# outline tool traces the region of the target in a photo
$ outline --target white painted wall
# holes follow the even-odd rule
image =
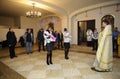
[[[20,19],[21,28],[23,29],[32,28],[34,33],[34,40],[36,43],[36,39],[37,31],[38,31],[40,27],[39,26],[38,19],[34,18],[29,18],[21,16]]]
[[[9,27],[10,26],[6,26],[0,25],[0,29],[8,29]]]
[[[20,36],[24,35],[24,34],[26,30],[27,29],[13,29],[13,30],[15,33],[17,40],[18,42],[20,37]],[[0,41],[6,40],[6,35],[9,30],[10,29],[0,29]]]
[[[68,26],[69,21],[68,23],[68,17],[67,16],[63,16],[61,17],[62,23],[62,33],[64,30],[64,28],[68,28],[69,31],[69,24]]]
[[[102,15],[99,14],[100,9],[99,8],[92,10],[87,11],[87,13],[88,17],[85,17],[86,13],[85,15],[85,12],[83,12],[79,14],[77,14],[70,18],[70,29],[72,30],[70,30],[72,34],[72,38],[75,38],[72,40],[72,44],[77,44],[77,22],[79,21],[88,20],[95,19],[96,23],[95,22],[95,26],[98,30],[99,32],[101,29],[101,18],[106,15],[109,14],[113,15],[115,18],[115,26],[118,27],[119,31],[120,29],[120,12],[118,13],[119,12],[115,12],[116,8],[116,6],[114,5],[113,5],[106,7],[102,7],[101,11],[102,9]]]
[[[20,19],[21,24],[20,22],[21,26],[21,28],[24,29],[29,28],[33,28],[34,36],[34,42],[36,42],[36,40],[37,34],[40,28],[44,28],[42,29],[46,30],[48,26],[48,23],[50,23],[51,17],[50,15],[50,18],[48,17],[37,19],[39,18],[29,18],[21,16]],[[60,19],[54,23],[54,29],[58,31],[60,31],[62,29],[61,24],[61,19]],[[43,23],[44,26],[41,25],[41,23],[42,19],[45,23],[45,26]]]

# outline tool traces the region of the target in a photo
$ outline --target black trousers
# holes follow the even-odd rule
[[[65,49],[65,59],[66,59],[70,58],[68,57],[69,49]]]
[[[63,48],[63,40],[60,41],[61,45],[61,48]]]
[[[70,43],[64,43],[64,45],[65,51],[64,49],[65,53],[65,59],[66,59],[70,58],[68,57],[70,45]]]
[[[87,41],[87,46],[90,47],[92,46],[92,41]]]
[[[58,41],[58,50],[60,47],[60,41]]]
[[[49,63],[52,64],[52,51],[48,51],[47,54],[47,61],[46,61],[49,66]]]
[[[97,50],[98,46],[98,40],[96,39],[92,39],[92,44],[93,50]]]
[[[113,39],[113,52],[118,52],[118,46],[117,39]]]
[[[15,53],[15,45],[10,45],[12,46],[9,46],[10,58],[12,58],[16,56]]]
[[[63,41],[59,40],[58,43],[58,48],[61,48],[59,47],[63,48]]]
[[[47,43],[46,46],[47,51],[47,55],[46,59],[47,59],[46,63],[49,65],[50,64],[52,64],[52,55],[53,43]]]
[[[45,50],[44,45],[44,40],[39,40],[38,43],[38,51],[41,51],[41,47],[42,45],[43,51]]]

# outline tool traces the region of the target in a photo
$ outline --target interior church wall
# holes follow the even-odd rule
[[[72,38],[75,38],[72,40],[72,44],[77,44],[77,22],[79,21],[90,20],[95,19],[95,26],[98,30],[99,33],[101,30],[101,18],[106,15],[110,15],[109,14],[113,16],[114,16],[115,19],[114,24],[115,27],[118,27],[118,30],[120,30],[120,21],[119,23],[120,19],[120,13],[118,12],[116,12],[116,6],[114,5],[110,5],[112,6],[102,7],[101,9],[102,13],[100,15],[99,11],[100,13],[100,9],[99,8],[92,10],[88,10],[87,12],[87,16],[86,18],[86,13],[84,12],[79,14],[79,13],[69,19],[71,19],[70,23],[71,23],[70,29],[72,30],[70,30],[72,35]]]
[[[24,35],[24,34],[26,30],[27,29],[13,29],[13,30],[15,33],[17,40],[18,43],[20,36]],[[0,41],[2,41],[6,40],[6,36],[8,31],[10,30],[8,29],[0,29]]]
[[[0,25],[5,26],[14,26],[14,18],[12,17],[0,16]]]
[[[22,30],[23,29],[27,28],[25,29],[30,28],[32,28],[34,33],[34,43],[36,43],[36,40],[37,34],[40,28],[43,28],[45,31],[47,29],[48,25],[50,22],[54,23],[54,27],[55,31],[59,31],[62,30],[61,21],[61,19],[57,17],[53,17],[51,16],[43,18],[29,18],[22,16],[21,15],[20,19],[21,24],[20,22],[21,25]]]
[[[4,29],[8,30],[9,27],[11,27],[15,29],[19,29],[17,28],[23,29],[32,28],[34,33],[34,42],[36,42],[37,32],[38,32],[40,28],[44,28],[46,30],[48,26],[48,23],[53,22],[54,23],[54,27],[55,31],[62,31],[62,28],[61,19],[57,17],[51,17],[53,16],[42,18],[29,18],[22,16],[20,17],[15,17],[17,18],[11,17],[0,17],[0,29],[2,29],[0,30]],[[5,31],[1,31],[2,33],[1,34],[4,33],[3,36],[2,34],[1,40],[5,39],[5,37],[4,34],[5,36],[6,30],[5,33],[3,32]],[[15,25],[20,25],[18,26],[13,26]]]
[[[11,27],[16,28],[20,28],[20,17],[16,16],[17,17],[9,16],[0,16],[0,28],[4,28],[8,27],[7,28]],[[4,26],[5,27],[3,27],[3,26]]]

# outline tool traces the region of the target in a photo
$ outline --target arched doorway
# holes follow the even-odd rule
[[[102,25],[102,21],[105,20],[109,21],[112,27],[113,30],[114,26],[114,16],[112,15],[106,15],[102,17],[101,21],[101,25]],[[102,27],[101,26],[101,28],[102,28]]]
[[[79,45],[83,44],[82,45],[86,43],[86,32],[88,28],[92,30],[92,32],[95,28],[95,19],[91,20],[89,20],[79,21],[77,23],[77,25],[78,29],[77,27],[78,31],[78,35],[77,44]]]

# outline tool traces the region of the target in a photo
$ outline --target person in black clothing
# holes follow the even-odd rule
[[[96,28],[95,28],[93,33],[92,36],[92,45],[93,49],[91,50],[97,50],[98,46],[98,33]]]
[[[63,33],[60,31],[58,34],[58,48],[60,48],[60,45],[62,49],[63,47]]]
[[[6,37],[7,37],[8,46],[9,46],[10,57],[11,59],[18,56],[15,55],[15,46],[17,42],[15,34],[13,30],[11,29],[13,28],[9,28],[9,30]]]
[[[58,31],[57,36],[57,40],[58,50],[60,47],[60,33]]]
[[[40,53],[41,49],[41,44],[44,52],[45,51],[44,44],[44,38],[43,33],[44,31],[42,27],[38,32],[37,36],[38,44],[38,50]]]
[[[61,48],[63,48],[63,34],[64,33],[60,32],[60,36]]]
[[[19,42],[23,48],[25,46],[25,42],[23,36],[21,36],[19,40]]]

